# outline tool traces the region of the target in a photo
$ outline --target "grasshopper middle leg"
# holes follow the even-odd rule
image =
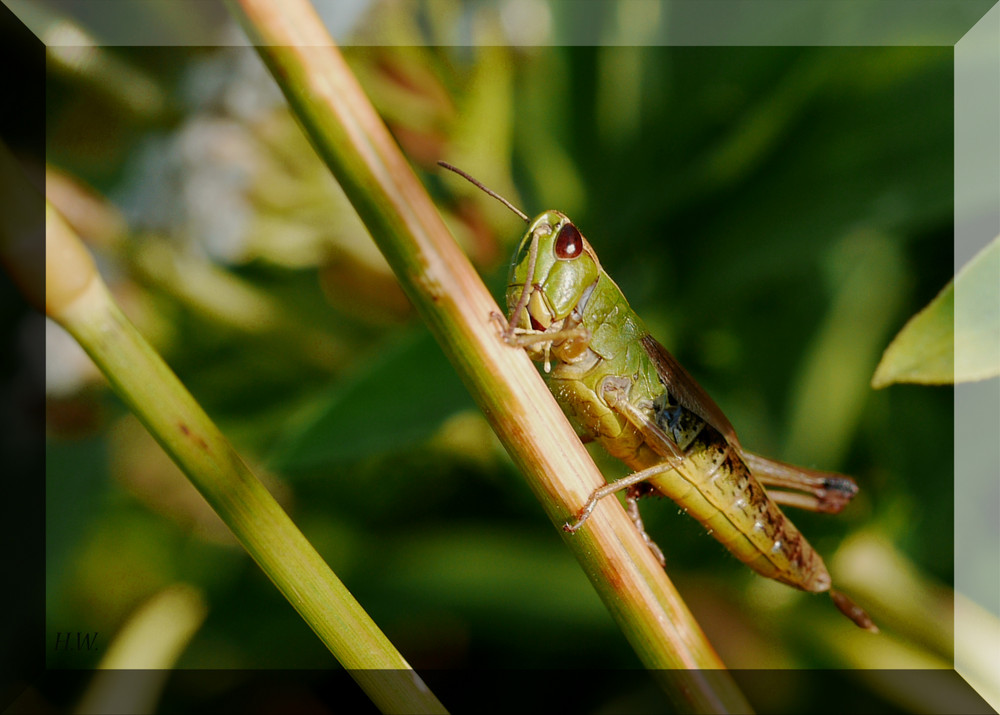
[[[623,398],[631,383],[627,378],[608,377],[601,384],[602,396],[610,407],[618,412],[648,438],[647,442],[657,446],[657,450],[664,458],[664,462],[639,471],[598,488],[592,493],[574,521],[566,523],[562,529],[571,533],[577,531],[587,520],[600,500],[623,490],[627,490],[626,505],[630,517],[646,543],[662,566],[666,564],[662,551],[646,532],[639,514],[637,500],[642,494],[639,485],[651,478],[674,469],[684,461],[685,453],[657,425],[637,408]]]
[[[576,520],[565,524],[563,530],[572,533],[578,530],[588,519],[599,501],[606,497],[639,484],[657,475],[674,469],[679,463],[663,463],[634,473],[609,483],[594,490],[583,507],[580,511]]]

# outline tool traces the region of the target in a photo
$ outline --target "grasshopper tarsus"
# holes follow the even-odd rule
[[[855,481],[849,477],[841,476],[832,476],[824,480],[823,486],[826,490],[839,492],[846,503],[858,493],[858,487]]]
[[[491,311],[489,314],[489,320],[497,325],[502,337],[505,334],[508,328],[506,318],[499,311]]]
[[[519,347],[515,339],[515,329],[506,319],[502,314],[497,311],[491,311],[489,315],[490,321],[496,325],[498,330],[498,337],[506,344],[513,347]]]
[[[590,516],[599,499],[592,494],[583,508],[578,513],[577,517],[574,521],[564,523],[562,529],[568,533],[574,533],[580,529]]]

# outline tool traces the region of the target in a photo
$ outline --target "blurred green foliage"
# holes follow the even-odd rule
[[[887,341],[952,277],[952,50],[948,48],[580,47],[367,48],[344,50],[499,298],[522,223],[433,167],[436,158],[456,162],[533,214],[552,208],[564,211],[580,226],[637,312],[725,410],[747,447],[762,454],[852,474],[862,489],[854,504],[838,517],[793,513],[793,519],[823,555],[832,558],[842,538],[863,529],[917,566],[927,588],[952,580],[952,392],[901,385],[873,393],[868,383]],[[249,461],[272,470],[276,492],[304,532],[410,662],[418,668],[636,668],[639,664],[424,329],[403,311],[370,315],[348,301],[328,302],[319,288],[337,250],[316,250],[313,264],[280,265],[282,239],[302,219],[324,246],[365,239],[344,208],[331,218],[302,144],[285,162],[298,185],[258,167],[237,180],[253,186],[250,223],[269,210],[282,223],[264,238],[270,248],[223,268],[267,296],[290,323],[316,330],[336,359],[325,364],[307,349],[316,335],[281,329],[253,332],[199,310],[182,288],[136,269],[136,245],[173,240],[185,254],[212,261],[189,228],[134,230],[124,243],[96,249],[171,365]],[[50,630],[95,630],[111,635],[141,601],[175,580],[195,583],[204,591],[209,615],[178,665],[193,668],[331,668],[331,656],[255,567],[190,501],[158,503],[179,475],[151,455],[158,448],[125,426],[122,406],[94,387],[51,400],[48,452],[48,621]],[[642,505],[648,529],[667,554],[668,570],[725,661],[735,667],[837,668],[852,665],[836,645],[852,627],[823,599],[810,598],[752,575],[671,503],[653,500]],[[212,104],[182,103],[184,78],[233,50],[150,49],[120,52],[174,99],[155,120],[130,118],[87,84],[61,74],[50,83],[49,161],[111,196],[126,196],[149,177],[133,167],[149,136],[171,137]],[[757,689],[746,684],[760,710],[815,709],[815,688]],[[92,667],[79,653],[49,653],[50,667]],[[879,708],[906,707],[892,688],[875,686]],[[307,203],[269,197],[269,183]],[[594,451],[609,477],[624,469]],[[341,285],[356,264],[348,261],[331,286]],[[886,635],[914,648],[904,628]],[[949,612],[924,614],[948,628]],[[484,175],[476,172],[479,155],[491,156]],[[157,201],[182,200],[164,189]],[[823,688],[820,673],[802,680]]]

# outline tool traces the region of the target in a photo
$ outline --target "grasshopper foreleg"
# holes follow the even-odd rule
[[[522,348],[545,342],[557,342],[577,338],[586,340],[590,338],[590,332],[587,328],[580,326],[547,331],[534,330],[516,327],[511,329],[505,318],[499,313],[494,311],[490,313],[491,321],[497,324],[500,332],[500,338],[509,345]]]
[[[581,340],[589,343],[590,337],[590,331],[586,328],[581,326],[560,328],[553,326],[546,330],[538,330],[516,327],[514,321],[508,322],[498,313],[494,311],[490,315],[491,321],[497,324],[500,330],[500,338],[509,346],[528,349],[530,355],[537,359],[539,355],[544,359],[544,369],[546,373],[551,372],[551,354],[554,345],[570,340]]]

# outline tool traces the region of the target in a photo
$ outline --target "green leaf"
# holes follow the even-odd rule
[[[1000,375],[1000,237],[997,237],[968,263],[928,306],[909,321],[886,350],[872,380],[872,387],[879,388],[898,382],[929,384],[943,384],[981,380]]]
[[[957,382],[980,380],[1000,375],[1000,236],[998,236],[960,271],[955,282],[955,378]]]
[[[338,384],[317,399],[311,407],[311,416],[287,434],[276,447],[272,463],[275,468],[289,471],[323,468],[415,444],[429,437],[448,416],[475,405],[454,370],[428,332],[424,330],[390,347],[358,374]]]

